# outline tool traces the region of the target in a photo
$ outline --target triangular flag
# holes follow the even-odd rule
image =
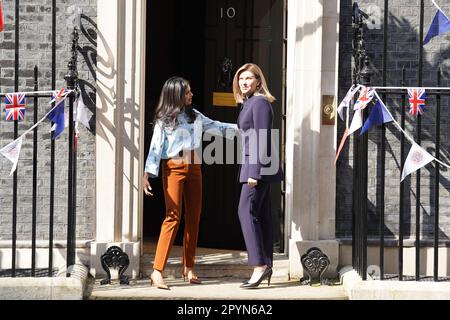
[[[347,91],[346,95],[340,104],[337,109],[337,112],[342,120],[344,120],[344,114],[343,116],[344,108],[349,108],[350,104],[351,101],[356,93],[361,87],[361,85],[356,86],[356,87],[356,89],[354,85]]]
[[[0,32],[3,31],[4,27],[3,13],[2,10],[2,1],[0,0]]]
[[[67,117],[65,114],[65,107],[64,109],[65,103],[64,97],[69,92],[63,88],[59,91],[54,91],[52,95],[52,102],[56,102],[56,106],[46,117],[54,123],[50,131],[54,131],[52,137],[55,140],[63,131],[66,126],[67,122]]]
[[[362,110],[360,109],[355,111],[353,117],[352,122],[349,129],[348,135],[350,135],[362,127],[363,123],[362,118]]]
[[[380,125],[389,122],[393,121],[392,117],[391,116],[387,110],[386,107],[383,102],[379,99],[376,103],[372,108],[371,112],[364,125],[360,133],[360,135],[364,134],[367,131],[374,125]]]
[[[362,86],[361,85],[362,89],[358,98],[354,105],[354,110],[357,110],[366,108],[367,106],[372,100],[375,94],[375,90],[376,89],[368,87]]]
[[[362,110],[360,109],[355,111],[353,116],[352,123],[351,122],[350,128],[346,128],[346,129],[341,140],[339,148],[338,148],[335,160],[335,165],[342,150],[346,140],[349,136],[360,128],[362,127]]]
[[[58,91],[53,91],[52,94],[52,100],[49,102],[51,103],[55,102],[57,104],[67,96],[71,91],[63,87]]]
[[[26,110],[26,98],[24,93],[7,93],[5,96],[5,117],[6,121],[21,121],[24,119]]]
[[[404,165],[402,174],[401,181],[403,181],[405,177],[419,169],[423,167],[434,160],[436,159],[418,145],[415,143],[413,143],[410,151]]]
[[[0,153],[13,163],[13,166],[10,174],[11,176],[14,172],[16,170],[20,154],[22,144],[23,140],[21,136],[19,138],[10,143],[1,149],[0,148]]]
[[[433,37],[446,33],[446,32],[450,31],[450,20],[445,14],[437,5],[433,0],[434,5],[438,8],[436,9],[438,9],[431,24],[427,34],[423,42],[424,45],[428,43]]]
[[[337,152],[334,164],[336,165],[338,157],[339,157],[340,153],[342,150],[345,144],[345,142],[347,138],[349,135],[349,130],[347,127],[343,135],[338,149]]]
[[[88,109],[84,103],[82,96],[80,93],[77,104],[76,117],[76,122],[79,122],[83,124],[86,128],[90,130],[90,128],[89,121],[92,115],[92,112]],[[88,115],[91,114],[91,116]]]
[[[408,98],[410,109],[409,113],[414,116],[422,115],[424,113],[426,101],[426,90],[422,88],[408,88],[407,90],[408,94]]]

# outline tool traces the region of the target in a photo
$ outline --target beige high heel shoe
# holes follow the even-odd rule
[[[166,285],[162,279],[159,282],[154,280],[153,276],[153,272],[150,276],[150,282],[151,286],[155,285],[155,287],[159,289],[170,290],[169,286]]]
[[[194,274],[192,270],[188,270],[187,273],[185,270],[182,274],[184,281],[186,281],[186,277],[187,278],[190,284],[202,284],[202,281]]]

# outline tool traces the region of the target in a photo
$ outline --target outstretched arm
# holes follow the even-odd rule
[[[211,134],[218,135],[218,132],[220,132],[219,134],[228,139],[233,139],[236,135],[238,131],[238,128],[236,124],[217,121],[211,119],[198,112],[201,118],[203,126],[203,131]]]

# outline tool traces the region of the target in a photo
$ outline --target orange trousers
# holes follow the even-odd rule
[[[166,211],[166,217],[162,224],[161,230],[157,246],[153,268],[162,272],[165,268],[170,252],[180,224],[182,205],[182,201],[184,201],[184,214],[185,220],[183,244],[183,259],[182,266],[192,268],[194,265],[202,203],[202,176],[200,164],[186,163],[179,159],[169,159],[167,160],[162,160],[162,181],[165,199]]]

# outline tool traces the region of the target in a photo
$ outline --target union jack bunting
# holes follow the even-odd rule
[[[48,119],[54,123],[51,129],[53,132],[52,139],[56,139],[64,130],[66,122],[68,122],[65,112],[64,108],[65,104],[63,99],[65,98],[70,91],[62,88],[58,91],[53,91],[52,98],[51,102],[55,102],[55,106],[52,110],[47,116]]]
[[[56,105],[60,104],[58,102],[64,98],[70,91],[64,88],[59,89],[61,90],[53,91],[52,95],[52,99],[51,102],[56,102]]]
[[[375,89],[368,87],[362,87],[358,100],[355,102],[354,106],[354,110],[361,110],[365,108],[371,102],[373,98],[375,93]]]
[[[419,114],[423,114],[424,113],[425,103],[426,93],[425,89],[419,88],[408,88],[409,102],[410,109],[409,112],[411,115],[416,116]]]
[[[25,94],[21,93],[10,93],[5,95],[5,101],[6,121],[20,121],[24,119],[26,108],[25,98]]]

